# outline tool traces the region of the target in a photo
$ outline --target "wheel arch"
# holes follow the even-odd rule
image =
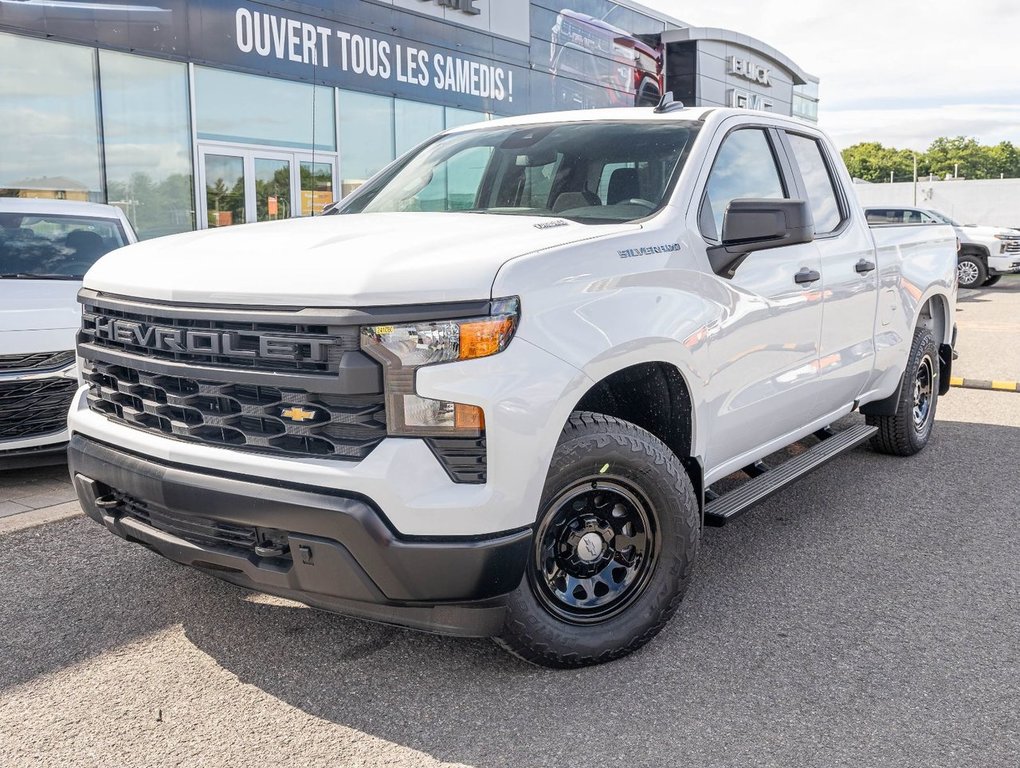
[[[990,251],[986,246],[976,243],[963,243],[960,248],[959,257],[971,255],[984,259],[987,266],[987,261],[990,255]]]
[[[696,412],[693,393],[688,377],[676,364],[660,360],[649,360],[628,365],[605,375],[593,383],[578,401],[572,410],[588,411],[614,417],[634,424],[658,438],[676,455],[687,471],[700,503],[703,508],[703,465],[696,453]]]

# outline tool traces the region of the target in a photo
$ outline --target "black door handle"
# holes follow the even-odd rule
[[[795,282],[798,284],[806,284],[818,281],[821,276],[818,271],[810,270],[805,267],[800,270],[795,276]]]
[[[862,258],[857,263],[855,267],[855,271],[860,274],[866,274],[876,269],[875,263],[871,261]]]

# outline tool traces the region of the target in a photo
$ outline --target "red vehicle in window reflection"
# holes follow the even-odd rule
[[[562,9],[551,32],[550,66],[554,77],[554,101],[559,106],[569,108],[613,107],[654,105],[659,101],[662,91],[662,54],[660,46],[649,44],[642,39],[601,19],[566,9]]]

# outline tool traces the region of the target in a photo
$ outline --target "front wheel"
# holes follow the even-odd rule
[[[655,636],[677,609],[690,578],[700,538],[700,516],[691,481],[674,453],[663,442],[633,424],[596,413],[574,412],[565,427],[553,457],[540,508],[526,576],[509,598],[503,631],[496,641],[509,651],[530,662],[552,667],[577,667],[614,660],[635,650]]]
[[[930,331],[925,328],[917,328],[915,332],[912,346],[895,414],[890,416],[867,416],[867,424],[878,427],[879,431],[872,439],[872,447],[879,452],[893,455],[908,456],[918,453],[927,445],[933,428],[939,392],[939,360],[938,347]]]
[[[988,279],[987,270],[981,258],[971,254],[964,254],[959,257],[957,270],[959,286],[962,288],[978,288]]]

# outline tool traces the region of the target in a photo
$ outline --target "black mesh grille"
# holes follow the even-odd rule
[[[115,509],[116,513],[134,518],[150,526],[201,546],[220,548],[224,547],[252,552],[259,542],[258,531],[255,527],[237,525],[198,516],[175,513],[146,503],[138,499],[119,493],[113,495],[119,503]]]
[[[77,388],[77,383],[74,379],[58,378],[21,381],[0,383],[0,439],[28,438],[60,431],[65,428],[68,413],[73,395]]]
[[[88,400],[92,409],[128,425],[189,441],[269,453],[351,460],[362,460],[386,435],[383,395],[342,396],[256,385],[213,382],[198,378],[164,375],[138,367],[131,367],[95,360],[84,363],[84,378],[89,385]]]
[[[297,323],[262,322],[254,315],[251,321],[221,320],[182,317],[144,306],[120,308],[84,301],[83,320],[79,342],[95,348],[146,356],[155,359],[218,367],[292,373],[337,373],[343,352],[359,349],[359,328],[355,326],[332,326]]]
[[[0,371],[36,371],[57,370],[65,367],[74,362],[75,356],[74,351],[59,351],[57,352],[50,352],[23,354],[0,355]]]
[[[485,484],[487,477],[487,463],[486,442],[484,438],[428,438],[427,443],[452,479],[457,483],[474,484]]]

